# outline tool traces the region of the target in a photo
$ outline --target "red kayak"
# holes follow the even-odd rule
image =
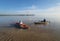
[[[16,23],[16,24],[18,28],[27,29],[29,28],[29,26],[25,24],[21,21],[20,23]]]

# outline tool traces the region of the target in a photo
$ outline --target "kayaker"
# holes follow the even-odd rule
[[[46,19],[44,19],[43,22],[46,22]]]

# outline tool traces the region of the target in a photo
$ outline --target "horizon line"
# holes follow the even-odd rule
[[[35,16],[35,14],[0,14],[0,16]]]

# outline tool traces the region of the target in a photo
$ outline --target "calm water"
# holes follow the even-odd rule
[[[26,24],[33,24],[34,21],[42,20],[43,18],[43,17],[31,16],[0,16],[0,26],[12,26],[10,25],[20,21],[21,20]],[[50,21],[49,25],[47,25],[55,29],[56,27],[56,29],[60,28],[60,22],[55,19],[51,18],[53,19],[47,18],[46,17],[47,21]]]
[[[38,26],[33,24],[34,21],[42,20],[43,18],[42,17],[38,17],[34,16],[35,17],[31,16],[0,16],[0,31],[4,31],[6,29],[10,30],[8,29],[12,28],[7,26],[12,26],[10,25],[20,21],[21,20],[26,24],[30,25],[32,27],[37,27],[42,28],[46,30],[49,30],[54,33],[50,34],[52,35],[56,35],[53,37],[56,37],[56,40],[60,41],[60,21],[59,21],[56,19],[51,18],[53,19],[50,18],[46,18],[47,20],[47,21],[51,22],[47,25],[38,25]],[[3,26],[3,27],[2,28],[2,26]],[[53,31],[54,31],[55,32],[53,32]]]

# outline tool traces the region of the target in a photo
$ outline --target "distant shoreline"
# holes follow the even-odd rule
[[[10,15],[6,14],[1,14],[0,16],[34,16],[34,14],[8,14]]]

